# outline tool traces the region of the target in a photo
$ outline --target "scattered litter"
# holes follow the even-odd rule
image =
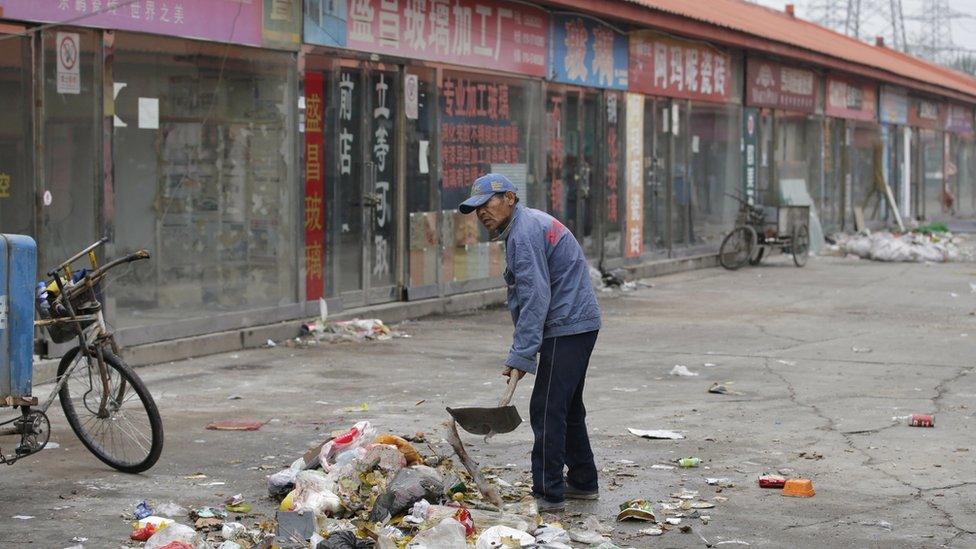
[[[226,420],[209,423],[206,427],[207,430],[226,431],[257,431],[263,426],[265,422],[257,420]]]
[[[782,359],[777,361],[778,363],[789,366],[796,366],[798,362],[789,360],[782,360]]]
[[[728,386],[732,384],[732,382],[723,383],[715,382],[708,389],[708,393],[721,394],[738,395],[742,395],[743,393],[729,389]]]
[[[702,501],[696,501],[691,503],[691,508],[700,510],[701,509],[710,509],[715,507],[714,503]]]
[[[873,349],[869,348],[862,348],[854,346],[852,349],[853,352],[859,354],[864,354],[873,352]]]
[[[932,415],[914,414],[910,417],[909,425],[913,427],[934,427],[934,418]]]
[[[627,429],[632,434],[642,438],[653,439],[659,439],[680,440],[685,438],[683,435],[677,432],[668,430],[645,430],[630,428]]]
[[[925,234],[915,232],[898,235],[887,232],[872,233],[866,230],[854,235],[834,235],[835,244],[824,247],[823,255],[845,256],[852,255],[860,258],[886,262],[942,263],[972,259],[973,252],[966,244],[966,238],[951,233]]]
[[[665,519],[665,523],[672,525],[678,525],[682,522],[682,518],[669,517]]]
[[[227,400],[241,400],[243,397],[240,395],[238,395],[234,394],[236,395],[231,395],[227,397]]]
[[[718,366],[714,363],[709,363],[707,362],[702,365],[705,367],[713,367]]]
[[[892,523],[882,520],[877,521],[865,521],[859,522],[860,525],[871,526],[876,526],[889,531],[892,529]]]
[[[476,544],[476,549],[486,549],[522,547],[526,547],[535,543],[536,539],[531,535],[526,532],[502,525],[496,525],[485,530],[479,537]],[[459,545],[448,545],[445,547],[461,547],[465,546],[463,531],[463,527],[461,530],[462,535]]]
[[[689,457],[685,458],[678,459],[679,466],[683,468],[691,468],[698,467],[701,462],[700,458],[696,457]]]
[[[731,479],[727,478],[706,478],[706,483],[711,486],[734,487],[734,483]]]
[[[24,515],[16,515],[11,517],[14,519],[21,520],[30,520],[36,517],[32,516]]]
[[[778,489],[783,488],[786,482],[786,477],[779,475],[766,474],[759,477],[758,481],[760,488],[774,488]]]
[[[383,341],[398,338],[407,338],[411,336],[389,328],[380,319],[354,319],[350,320],[330,322],[320,318],[302,324],[300,337],[288,342],[294,341],[301,346],[315,345],[321,342],[335,343],[344,342]]]
[[[266,343],[267,348],[268,347],[272,347],[272,348],[277,346],[275,342],[271,339],[268,339]]]
[[[651,527],[638,530],[638,534],[653,536],[659,536],[664,533],[663,529],[659,527]]]
[[[632,520],[646,521],[653,522],[657,522],[657,518],[653,511],[653,507],[652,503],[644,499],[634,499],[622,503],[619,507],[620,511],[616,518],[617,521]]]
[[[786,481],[781,495],[795,497],[811,497],[815,495],[815,490],[814,492],[812,481],[808,479],[790,479]]]
[[[674,376],[689,377],[698,376],[700,373],[690,371],[686,366],[682,365],[675,365],[669,373],[670,375]]]
[[[347,407],[341,409],[342,412],[364,412],[369,411],[369,405],[365,401],[360,404],[355,406],[351,406]]]
[[[671,465],[659,464],[653,464],[652,466],[651,464],[651,469],[670,470],[676,469],[675,468],[675,467]]]
[[[682,489],[681,492],[672,493],[670,496],[671,498],[683,500],[693,500],[698,498],[699,492],[694,490]]]
[[[137,505],[133,514],[136,520],[140,520],[153,514],[154,510],[148,504],[145,500],[137,504]]]
[[[820,460],[824,458],[822,454],[815,452],[799,452],[798,457],[810,460]]]
[[[725,545],[739,545],[750,546],[750,543],[740,540],[728,540],[715,543],[716,546]]]
[[[59,443],[50,441],[45,444],[45,445],[43,449],[47,450],[60,448],[60,447]]]

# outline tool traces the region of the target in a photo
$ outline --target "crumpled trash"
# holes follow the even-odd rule
[[[346,530],[331,534],[328,538],[318,543],[314,549],[370,549],[374,544],[370,541],[358,539],[353,531]]]
[[[322,446],[319,456],[319,460],[323,470],[327,472],[331,469],[331,465],[335,463],[334,459],[337,454],[357,449],[375,438],[375,429],[372,428],[369,421],[359,421],[350,430],[333,439]]]
[[[223,524],[221,531],[221,536],[226,540],[232,540],[240,534],[246,532],[247,530],[243,524],[235,522],[228,522]]]
[[[635,520],[653,522],[657,522],[657,518],[654,513],[652,503],[644,499],[634,499],[622,503],[619,507],[620,511],[616,517],[616,521]]]
[[[698,376],[700,373],[690,371],[686,366],[682,365],[675,365],[669,374],[673,376],[688,377]]]
[[[215,518],[218,519],[223,519],[227,517],[227,511],[213,507],[200,507],[202,508],[197,508],[190,511],[189,516],[192,520]]]
[[[661,439],[680,440],[685,438],[683,435],[677,432],[669,430],[644,430],[631,428],[627,428],[630,433],[639,437],[650,439]]]
[[[422,457],[412,444],[402,437],[387,433],[376,436],[374,443],[378,444],[393,445],[404,455],[407,465],[412,465],[424,462]]]
[[[731,390],[728,386],[732,384],[732,382],[724,383],[718,382],[714,382],[708,389],[709,393],[717,394],[740,395],[743,393],[737,391]]]
[[[369,516],[369,522],[381,522],[404,512],[420,499],[437,500],[444,492],[443,479],[438,471],[430,467],[421,465],[405,468],[397,472],[384,493],[377,497]]]
[[[176,523],[168,526],[160,530],[147,540],[144,549],[162,549],[172,543],[179,542],[186,544],[195,549],[206,547],[202,536],[197,533],[194,529],[184,525]]]
[[[855,235],[835,235],[836,244],[825,248],[824,255],[853,255],[860,258],[886,262],[928,262],[939,263],[964,260],[972,257],[972,250],[964,248],[964,239],[951,233],[935,234],[923,234],[916,232],[897,235],[887,232],[872,232],[865,230]]]
[[[417,525],[422,524],[426,521],[431,505],[427,500],[421,499],[414,504],[409,514],[404,517],[404,522]]]
[[[134,516],[136,520],[140,520],[144,518],[154,514],[154,509],[144,500],[137,505],[134,512]]]
[[[498,525],[485,530],[479,537],[476,544],[476,549],[489,549],[523,547],[527,547],[537,542],[536,539],[531,535],[526,532],[518,530],[502,525]]]
[[[429,529],[422,531],[414,537],[407,546],[410,549],[453,549],[466,547],[465,534],[465,526],[452,518],[448,518],[443,520],[435,526]]]
[[[300,457],[291,464],[288,468],[268,476],[268,487],[269,495],[275,498],[286,494],[292,490],[296,478],[298,474],[305,466],[305,459]]]
[[[156,512],[158,515],[167,517],[184,516],[188,513],[187,509],[173,502],[159,504],[156,508]]]
[[[296,512],[310,511],[317,515],[324,514],[333,514],[341,508],[341,502],[338,496],[334,493],[335,483],[325,474],[316,470],[308,470],[299,472],[296,477],[294,495],[292,501],[292,508],[287,510]]]
[[[590,545],[600,544],[608,540],[607,538],[598,532],[585,529],[572,529],[567,532],[571,540],[571,541]]]
[[[558,526],[546,524],[542,524],[532,533],[536,539],[536,543],[541,544],[550,544],[563,543],[567,544],[571,542],[569,534],[566,530]]]

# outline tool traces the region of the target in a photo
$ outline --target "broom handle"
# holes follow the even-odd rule
[[[519,381],[519,379],[513,371],[509,376],[509,378],[506,391],[503,396],[499,403],[498,407],[504,407],[508,406],[513,396],[516,387]]]

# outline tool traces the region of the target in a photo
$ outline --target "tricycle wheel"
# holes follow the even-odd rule
[[[107,465],[126,473],[140,473],[152,467],[160,457],[163,444],[163,426],[156,404],[142,381],[129,366],[107,349],[103,348],[105,384],[97,357],[87,357],[76,347],[67,352],[59,363],[58,378],[69,375],[59,393],[60,402],[69,424],[86,448]]]
[[[800,225],[794,229],[791,239],[791,248],[794,262],[797,267],[803,267],[807,262],[810,245],[809,231],[807,225]]]
[[[754,229],[748,226],[739,226],[734,229],[726,236],[721,245],[719,253],[719,260],[721,265],[728,270],[737,270],[746,264],[752,256],[752,251],[756,244],[757,240],[757,235]]]
[[[763,258],[765,253],[766,247],[762,245],[759,245],[753,257],[749,259],[749,264],[752,266],[756,266],[760,264]]]

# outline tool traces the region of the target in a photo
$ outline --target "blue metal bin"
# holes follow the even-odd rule
[[[0,234],[0,406],[11,406],[29,404],[35,402],[31,396],[32,386],[32,370],[34,303],[34,289],[37,265],[36,243],[31,237],[20,235]]]

